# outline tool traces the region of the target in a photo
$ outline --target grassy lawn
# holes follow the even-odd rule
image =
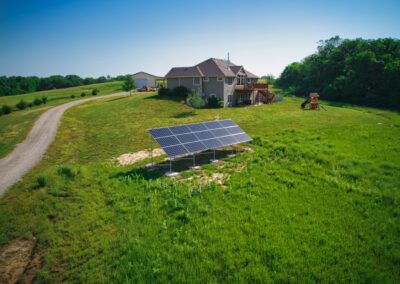
[[[48,282],[177,282],[356,282],[395,283],[400,281],[400,216],[399,200],[400,174],[400,115],[375,109],[326,106],[327,111],[300,111],[301,99],[288,98],[275,104],[256,107],[204,110],[194,110],[177,101],[162,100],[151,94],[141,94],[85,104],[72,108],[65,113],[55,140],[49,149],[44,160],[0,199],[0,245],[18,237],[37,237],[45,258],[37,280]],[[141,168],[148,160],[132,166],[118,166],[111,160],[124,153],[142,150],[155,145],[146,132],[148,128],[209,120],[217,118],[232,118],[255,140],[247,146],[255,151],[245,151],[232,158],[223,157],[221,165],[205,164],[197,171],[184,170],[178,179],[165,178],[160,169],[149,173]],[[38,189],[37,176],[46,176],[47,186]],[[220,182],[205,182],[216,173],[226,177]]]
[[[81,99],[81,93],[85,92],[87,97],[91,97],[91,90],[94,88],[98,88],[99,92],[98,96],[109,94],[121,91],[121,82],[109,82],[107,83],[103,83],[70,88],[45,91],[14,96],[0,97],[0,107],[5,104],[12,106],[15,110],[11,114],[0,116],[0,158],[9,153],[15,146],[17,144],[23,141],[37,117],[50,107],[74,100]],[[36,98],[42,98],[43,96],[47,96],[48,100],[47,104],[33,107],[20,111],[15,108],[15,104],[19,102],[22,99],[27,102],[31,102]],[[71,98],[71,94],[75,96],[75,98]]]

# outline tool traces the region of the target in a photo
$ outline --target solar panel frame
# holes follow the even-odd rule
[[[191,133],[191,130],[185,125],[181,125],[177,126],[169,127],[170,131],[175,135]]]
[[[160,137],[155,139],[160,146],[165,147],[167,147],[181,144],[179,140],[174,136],[166,136],[164,137]]]
[[[252,140],[237,124],[230,119],[226,119],[224,120],[212,121],[174,126],[149,129],[148,132],[163,149],[169,157],[176,157],[201,152],[207,150],[214,150],[221,147],[228,146],[244,142],[248,142]]]
[[[205,122],[203,123],[207,128],[207,129],[211,130],[212,129],[223,128],[223,126],[217,121],[213,121],[209,122]]]
[[[198,141],[197,136],[196,138],[195,134],[191,133],[185,133],[187,134],[176,135],[176,137],[182,144],[192,142]]]

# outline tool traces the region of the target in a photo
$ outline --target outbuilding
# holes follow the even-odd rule
[[[135,81],[136,83],[136,87],[139,89],[145,87],[153,88],[157,87],[157,83],[156,81],[160,80],[164,81],[164,77],[158,76],[156,76],[142,71],[132,75],[132,77]]]

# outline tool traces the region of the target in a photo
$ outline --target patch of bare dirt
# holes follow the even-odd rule
[[[224,185],[225,182],[228,178],[229,180],[230,175],[226,173],[212,173],[212,175],[210,176],[204,173],[200,175],[195,177],[193,176],[183,179],[180,179],[181,182],[192,181],[198,182],[199,184],[204,185],[208,185],[212,182],[215,182],[220,185]]]
[[[37,240],[33,239],[28,240],[22,239],[16,239],[0,248],[0,283],[32,283],[41,266],[42,260],[42,256],[39,252],[35,251]]]
[[[166,153],[160,148],[156,148],[158,149],[153,149],[152,151],[146,150],[139,151],[134,153],[128,153],[120,155],[116,160],[121,165],[130,165],[146,159],[152,156],[156,157],[160,156]]]

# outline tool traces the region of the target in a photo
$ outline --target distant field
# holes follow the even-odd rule
[[[98,96],[109,94],[121,91],[121,82],[109,82],[107,83],[103,83],[70,88],[38,92],[21,95],[2,97],[0,97],[0,107],[5,104],[12,106],[15,110],[11,114],[0,116],[0,158],[4,156],[14,148],[16,144],[21,142],[26,136],[37,117],[50,107],[61,104],[68,101],[81,99],[81,93],[85,92],[87,96],[85,97],[91,96],[91,90],[94,88],[98,88],[100,92],[99,92]],[[31,102],[36,98],[42,98],[43,96],[47,96],[48,100],[47,104],[25,109],[26,110],[16,110],[15,105],[17,103],[22,99],[27,102]],[[71,94],[75,96],[75,98],[71,98]]]
[[[171,282],[206,283],[267,282],[347,282],[398,283],[400,279],[399,267],[400,259],[400,209],[398,204],[400,195],[400,114],[368,108],[350,108],[326,106],[327,111],[300,111],[301,99],[286,98],[277,104],[254,107],[201,110],[194,110],[178,101],[162,100],[151,94],[140,94],[85,104],[68,110],[63,118],[55,140],[49,149],[44,160],[0,199],[0,245],[18,237],[35,237],[39,239],[38,249],[44,253],[44,261],[37,280],[41,282],[94,282],[98,283],[121,282],[133,283],[142,282],[160,283]],[[252,148],[232,158],[223,157],[220,165],[205,163],[199,171],[184,170],[178,179],[165,178],[160,170],[148,172],[140,168],[149,160],[130,166],[117,166],[112,159],[124,153],[139,151],[156,145],[146,133],[147,128],[210,120],[217,118],[233,118],[255,141],[244,146]],[[37,176],[44,176],[48,182],[44,188],[37,188]],[[224,178],[207,183],[216,174]]]
[[[22,99],[27,102],[32,102],[36,98],[41,98],[47,95],[49,103],[58,104],[54,101],[67,100],[71,100],[71,95],[75,95],[76,99],[80,98],[81,93],[85,92],[87,96],[91,96],[92,89],[97,88],[100,90],[100,94],[106,94],[121,90],[121,86],[122,82],[114,81],[116,82],[111,82],[95,84],[75,87],[70,88],[58,89],[36,92],[25,94],[13,96],[4,96],[0,97],[0,106],[7,104],[14,107],[16,103],[17,103]]]

